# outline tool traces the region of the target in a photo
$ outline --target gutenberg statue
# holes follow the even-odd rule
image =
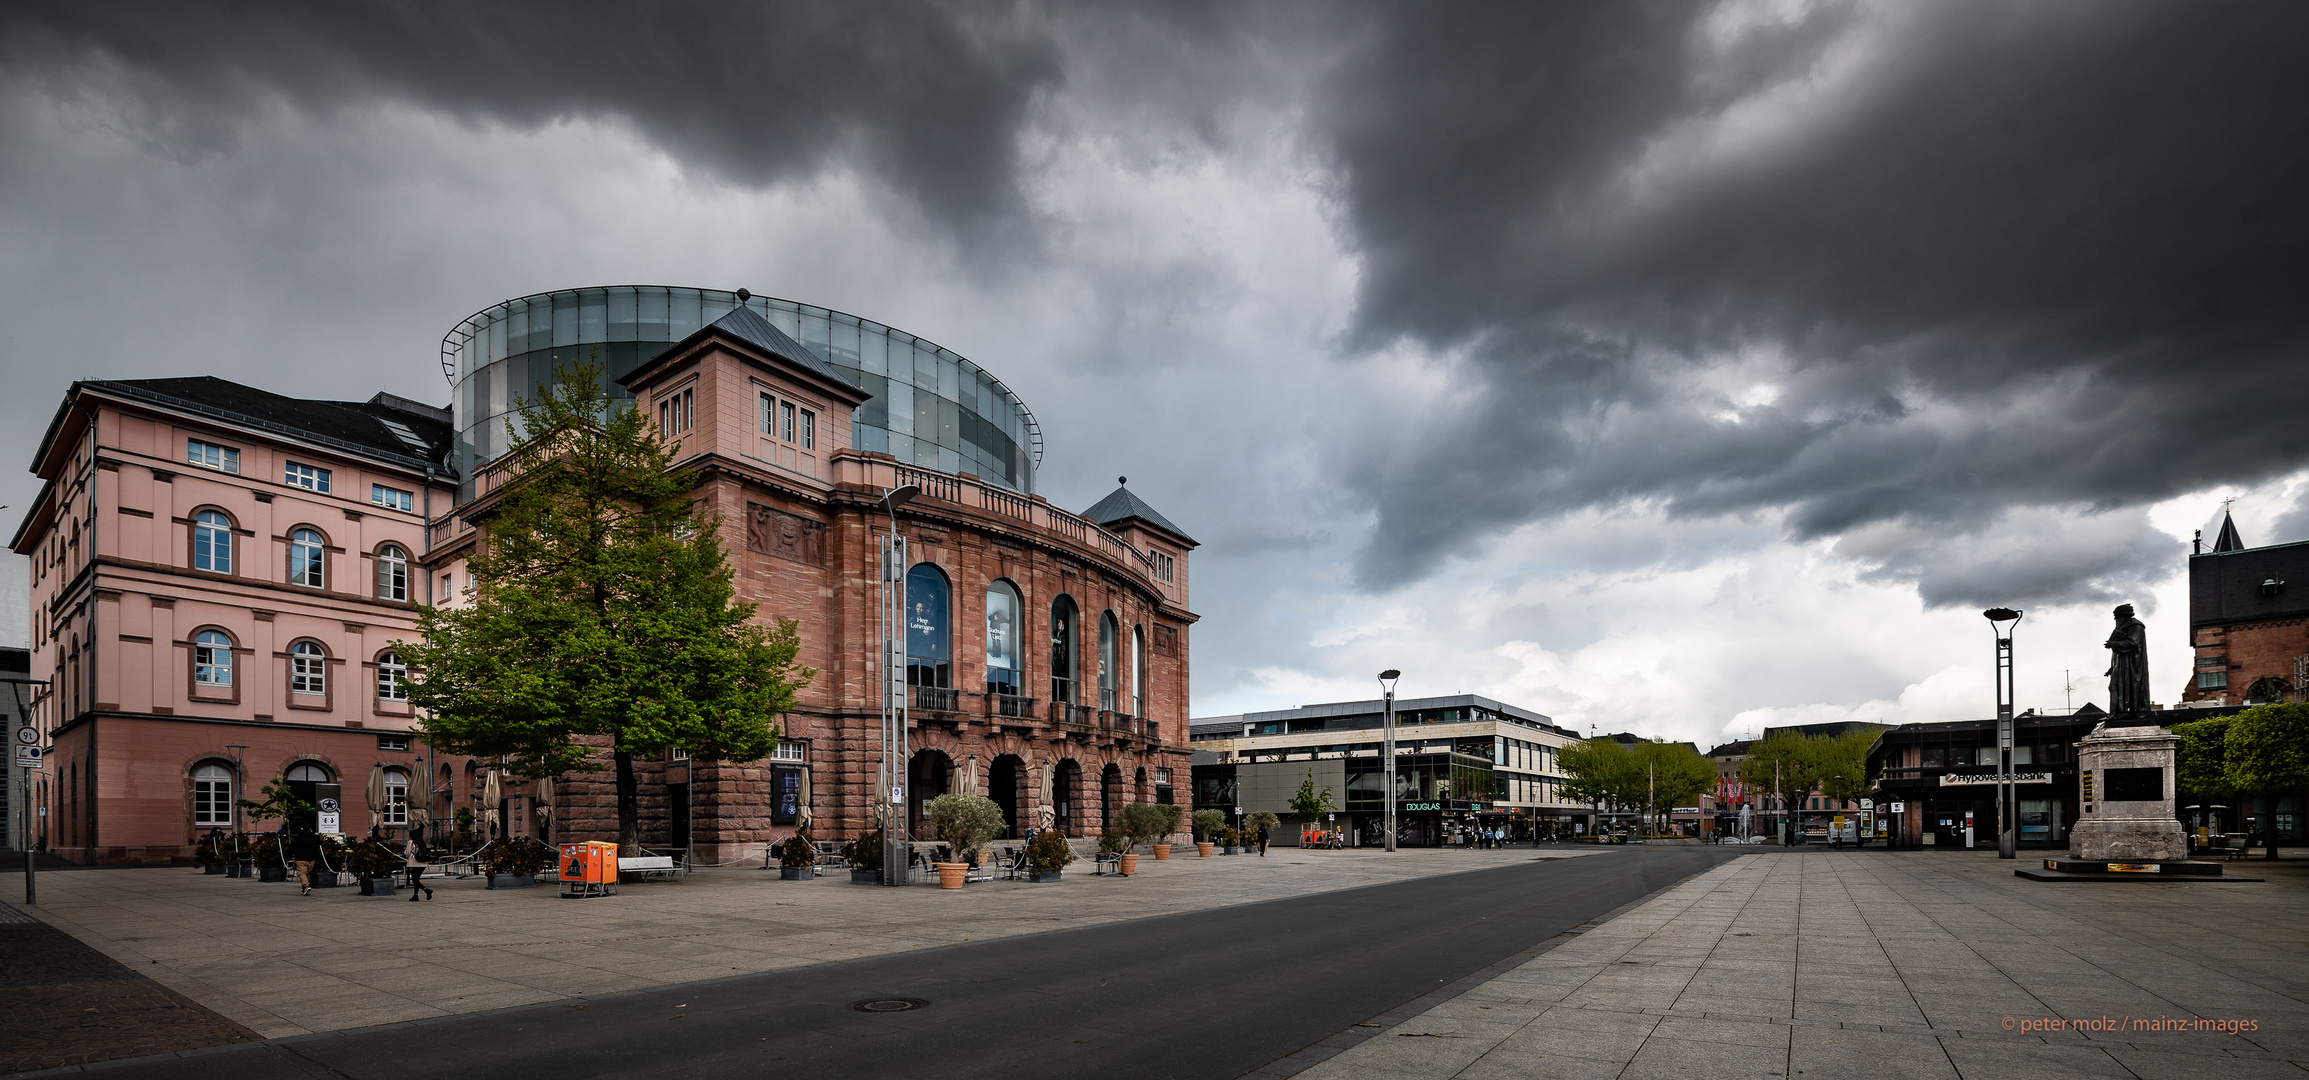
[[[2128,603],[2114,608],[2115,628],[2103,646],[2111,653],[2111,665],[2106,673],[2109,679],[2110,713],[2114,719],[2145,715],[2150,709],[2146,654],[2145,625],[2134,616],[2134,608]]]

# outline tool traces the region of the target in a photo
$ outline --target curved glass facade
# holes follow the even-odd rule
[[[873,395],[853,413],[852,448],[889,453],[904,461],[950,473],[966,472],[1029,494],[1041,455],[1041,432],[1030,410],[1005,384],[963,357],[914,335],[844,313],[756,295],[744,302]],[[534,396],[558,364],[594,359],[604,366],[613,396],[631,398],[614,380],[739,305],[735,292],[666,286],[605,286],[543,293],[495,304],[462,321],[442,339],[442,366],[453,387],[452,411],[458,439],[456,465],[469,484],[475,467],[506,451],[505,415],[523,396]]]

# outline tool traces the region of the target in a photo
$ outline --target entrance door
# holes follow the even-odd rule
[[[326,767],[308,762],[293,765],[284,776],[292,796],[309,808],[287,816],[288,823],[295,829],[312,830],[317,828],[319,802],[323,795],[321,785],[336,786],[331,782],[335,779]],[[340,828],[349,828],[341,819]],[[335,791],[327,793],[330,797],[337,797]]]
[[[690,784],[686,783],[667,784],[668,800],[672,846],[686,852],[691,845],[690,800]]]

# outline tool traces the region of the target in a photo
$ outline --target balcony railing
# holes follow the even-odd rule
[[[957,689],[916,685],[911,687],[912,708],[919,711],[949,713],[958,711],[961,691]]]
[[[1051,723],[1081,728],[1088,728],[1094,725],[1095,710],[1089,707],[1060,701],[1051,701],[1048,707],[1048,715]]]
[[[1030,719],[1036,715],[1035,708],[1037,699],[1027,696],[998,693],[986,694],[986,715],[993,717],[1021,718]]]
[[[1174,583],[1157,579],[1153,554],[1133,548],[1127,541],[1095,523],[1044,502],[977,479],[914,466],[852,456],[836,456],[837,479],[876,487],[916,485],[923,497],[981,510],[1040,527],[1117,563],[1152,587],[1183,602],[1184,598]]]

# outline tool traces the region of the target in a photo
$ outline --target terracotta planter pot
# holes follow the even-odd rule
[[[964,887],[966,874],[969,868],[968,864],[940,862],[935,865],[940,877],[940,886],[944,889],[960,889]]]
[[[1199,858],[1207,858],[1212,856],[1215,844],[1207,842],[1197,842],[1195,845]]]
[[[1157,861],[1167,861],[1170,855],[1172,845],[1159,843],[1153,845],[1153,852],[1154,856]]]
[[[1136,853],[1125,853],[1119,856],[1119,872],[1126,877],[1135,873],[1139,857]]]

